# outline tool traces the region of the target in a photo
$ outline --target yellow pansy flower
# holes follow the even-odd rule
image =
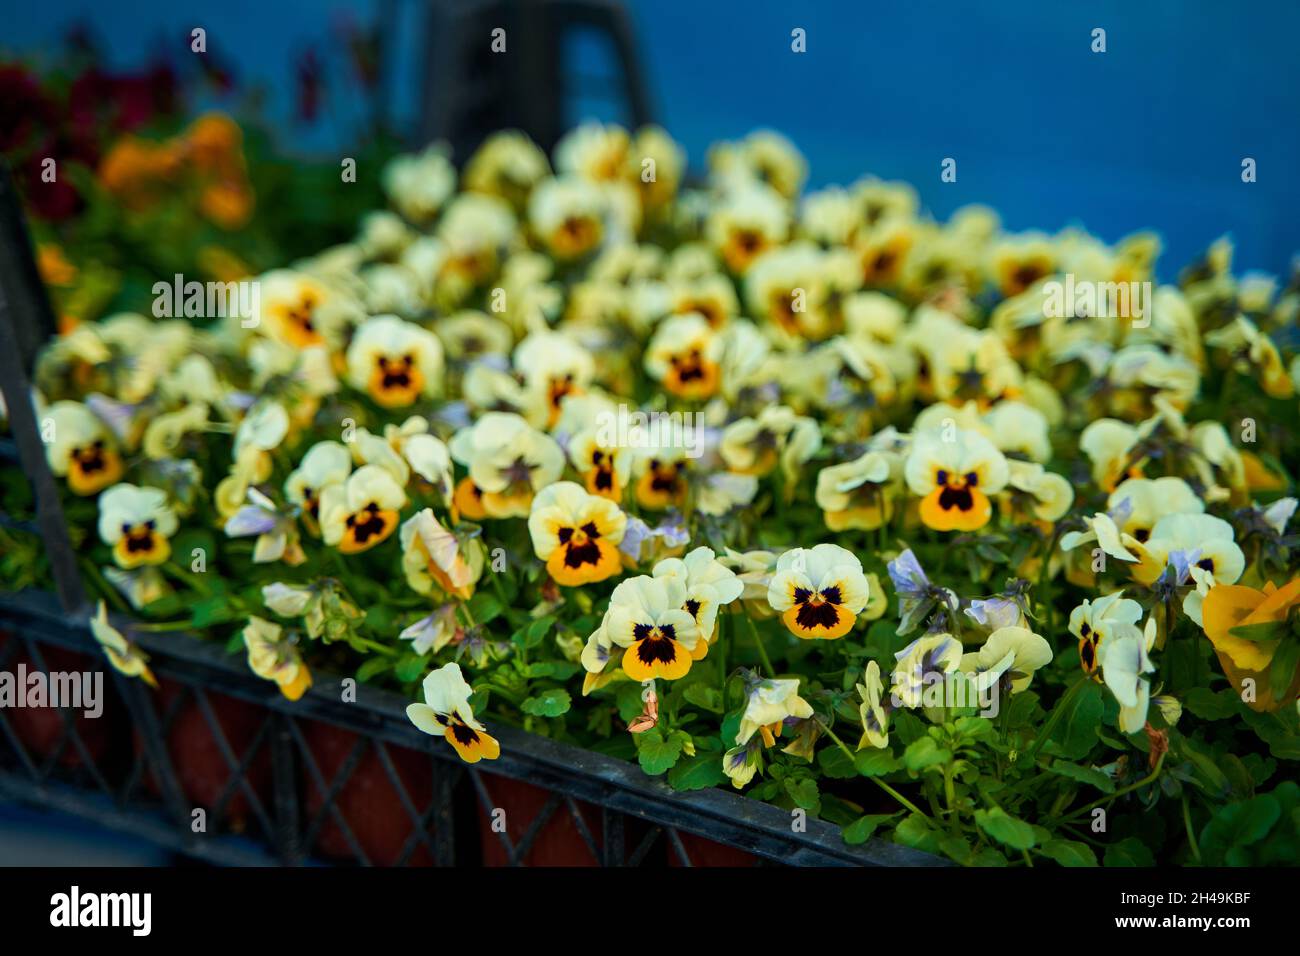
[[[853,553],[837,545],[824,543],[809,549],[797,548],[786,551],[780,556],[768,587],[768,603],[781,617],[789,631],[801,639],[834,639],[842,637],[850,631],[869,601],[869,586],[860,561]]]
[[[590,494],[574,482],[563,481],[542,489],[533,500],[528,526],[535,554],[546,563],[547,571],[556,582],[567,587],[604,580],[619,573],[622,569],[618,546],[622,540],[627,518],[615,503],[605,498]]]
[[[431,332],[393,315],[384,315],[369,319],[358,328],[347,351],[348,380],[352,386],[369,394],[377,403],[386,408],[408,407],[420,398],[434,395],[441,389],[443,370],[443,353],[441,344]]]
[[[58,477],[66,477],[69,489],[77,495],[92,495],[119,480],[124,470],[122,459],[113,435],[101,420],[82,403],[70,401],[58,401],[49,406],[41,420],[47,461],[52,472]]]
[[[165,562],[171,554],[169,538],[178,530],[178,519],[168,503],[166,493],[157,488],[120,484],[106,490],[99,500],[98,530],[101,540],[112,548],[114,560],[119,567],[129,570],[144,565],[156,565]]]
[[[686,591],[683,582],[675,578],[656,578],[643,575],[623,581],[614,590],[602,628],[610,643],[625,649],[621,668],[630,679],[641,682],[657,678],[671,680],[680,678],[689,673],[695,648],[701,637],[697,623],[691,613],[685,609]]]
[[[451,662],[425,676],[422,686],[425,702],[407,705],[407,716],[417,728],[430,735],[443,737],[466,763],[476,763],[483,759],[497,759],[500,755],[500,744],[475,717],[469,703],[472,690],[464,678],[458,664]]]
[[[292,701],[299,700],[312,684],[310,671],[302,660],[294,638],[290,635],[286,635],[279,625],[256,616],[252,616],[242,633],[246,648],[249,668],[258,676],[276,683],[284,697]]]
[[[1005,488],[1009,474],[1006,459],[990,441],[977,433],[955,428],[942,428],[916,435],[904,469],[905,478],[912,493],[921,498],[920,517],[927,526],[940,531],[974,531],[987,524],[992,515],[991,496]]]
[[[535,492],[552,483],[560,476],[565,464],[564,453],[554,439],[530,426],[523,418],[513,413],[490,412],[483,414],[472,426],[459,430],[448,443],[451,456],[469,470],[454,491],[454,504],[459,513],[469,519],[521,517],[529,514]]]
[[[319,512],[322,538],[326,544],[346,554],[363,552],[383,542],[397,529],[400,511],[408,501],[405,492],[389,471],[377,465],[363,465],[341,483],[329,485],[321,492]]]

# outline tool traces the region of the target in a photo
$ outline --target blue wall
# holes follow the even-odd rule
[[[1284,272],[1300,244],[1300,4],[1290,0],[1044,0],[791,3],[786,0],[746,0],[743,16],[697,0],[642,0],[633,6],[651,64],[658,104],[672,131],[697,155],[712,138],[739,136],[756,124],[770,124],[791,136],[811,158],[813,183],[848,182],[863,170],[916,183],[926,206],[941,217],[966,202],[984,201],[998,208],[1010,228],[1056,228],[1079,222],[1110,241],[1138,228],[1157,227],[1166,241],[1165,276],[1226,231],[1237,241],[1239,267]],[[940,161],[947,156],[958,160],[958,182],[940,183]],[[1257,159],[1258,183],[1241,183],[1241,159]],[[790,52],[790,29],[807,30],[807,53]],[[1107,29],[1107,53],[1090,51],[1092,28]]]
[[[793,3],[788,0],[629,0],[659,113],[699,164],[708,143],[765,124],[791,135],[811,159],[813,185],[851,181],[864,171],[915,182],[928,209],[941,216],[970,201],[997,206],[1011,229],[1083,224],[1109,241],[1137,228],[1156,227],[1166,240],[1165,277],[1225,231],[1238,242],[1238,267],[1283,273],[1300,243],[1300,6],[1293,0],[946,0],[869,0]],[[74,16],[85,16],[111,43],[118,63],[140,62],[160,41],[201,23],[227,52],[245,79],[260,78],[271,87],[270,111],[288,116],[294,54],[329,33],[331,20],[344,9],[363,19],[373,14],[377,0],[233,0],[199,3],[182,0],[64,0],[46,5],[0,0],[0,48],[30,52],[50,45]],[[405,13],[395,114],[412,115],[420,0],[398,0]],[[335,125],[328,131],[287,130],[297,148],[322,149],[347,136],[361,104],[354,90],[340,87],[334,99]],[[958,161],[958,182],[940,183],[939,162],[949,155]],[[1258,160],[1258,183],[1242,184],[1239,166],[1246,155]],[[1107,53],[1090,52],[1092,28],[1107,29]],[[807,53],[790,52],[790,30],[807,30]]]

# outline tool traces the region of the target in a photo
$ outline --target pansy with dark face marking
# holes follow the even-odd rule
[[[1068,629],[1077,640],[1081,666],[1085,674],[1096,677],[1105,642],[1112,638],[1123,639],[1140,637],[1140,632],[1137,624],[1142,614],[1142,609],[1138,602],[1123,597],[1123,590],[1092,600],[1085,600],[1071,612]]]
[[[588,493],[576,483],[565,481],[545,487],[534,499],[528,523],[535,554],[546,563],[547,571],[556,582],[566,587],[604,580],[619,573],[623,569],[618,547],[626,528],[626,517],[613,501]]]
[[[647,372],[671,394],[690,399],[706,399],[715,394],[719,387],[724,341],[700,313],[670,316],[659,325],[646,349],[644,363]]]
[[[683,449],[661,446],[654,447],[639,447],[634,450],[632,470],[635,477],[634,485],[636,501],[644,508],[652,510],[662,510],[670,508],[681,508],[685,503],[689,489],[688,478],[691,472],[690,463]]]
[[[260,296],[257,328],[272,339],[298,349],[331,344],[348,315],[356,307],[349,297],[316,278],[292,270],[282,269],[266,273],[260,280]]]
[[[698,660],[706,656],[710,644],[715,638],[718,610],[741,597],[745,586],[732,570],[721,563],[709,547],[699,547],[686,554],[684,558],[668,558],[656,563],[652,572],[654,577],[676,579],[684,585],[686,596],[683,607],[694,617],[702,638],[696,645],[694,656]]]
[[[560,417],[562,403],[566,397],[583,394],[591,382],[594,372],[594,360],[589,352],[566,334],[548,330],[531,332],[514,350],[513,367],[523,376],[529,421],[537,427],[552,427]]]
[[[167,501],[166,494],[158,488],[142,487],[123,483],[108,489],[99,499],[98,529],[101,540],[112,548],[114,561],[120,568],[131,569],[145,565],[158,565],[166,561],[171,553],[169,538],[178,530],[178,519]]]
[[[737,182],[727,192],[723,200],[710,211],[705,230],[707,239],[734,275],[743,276],[760,256],[779,246],[787,237],[791,223],[789,210],[781,196],[764,183]]]
[[[827,527],[834,532],[849,529],[874,530],[890,520],[894,512],[894,499],[901,484],[902,461],[897,455],[880,451],[869,451],[856,459],[824,468],[818,473],[815,499],[823,514]]]
[[[568,455],[570,462],[581,476],[587,492],[617,502],[621,500],[629,479],[633,456],[631,449],[619,446],[609,446],[601,442],[601,430],[597,428],[586,428],[573,435],[568,442]]]
[[[795,413],[791,408],[781,405],[767,405],[755,418],[742,418],[729,424],[723,432],[719,451],[722,458],[733,472],[762,476],[768,475],[779,464],[788,484],[797,481],[799,468],[822,447],[820,428],[815,420]]]
[[[689,672],[700,633],[694,617],[685,609],[686,593],[683,583],[675,578],[655,578],[643,575],[623,581],[614,589],[603,626],[608,641],[625,649],[622,661],[623,672],[632,680],[644,681],[656,678],[677,679]]]
[[[557,261],[570,261],[582,258],[596,251],[604,240],[613,194],[592,183],[572,174],[544,181],[534,189],[528,203],[529,226]]]
[[[780,556],[768,589],[768,602],[792,633],[803,639],[833,639],[843,637],[853,626],[869,599],[869,587],[860,561],[853,553],[838,545],[823,543],[809,549],[791,549]]]
[[[320,506],[320,524],[324,542],[345,554],[358,553],[372,548],[388,538],[397,528],[400,510],[407,502],[406,493],[389,471],[377,465],[364,465],[351,474],[344,483],[327,486],[322,494]]]
[[[959,669],[963,653],[961,642],[948,633],[932,633],[920,637],[895,654],[896,664],[893,674],[892,699],[902,706],[912,708],[923,706],[925,690],[934,683],[944,681],[946,677]]]
[[[66,476],[69,489],[77,495],[92,495],[119,480],[123,473],[123,465],[116,441],[107,426],[83,404],[70,401],[58,401],[50,406],[42,420],[43,435],[46,439],[46,456],[52,472],[59,477]]]
[[[408,717],[417,728],[430,735],[443,737],[466,763],[476,763],[482,759],[496,759],[500,754],[500,745],[475,717],[469,703],[472,690],[464,678],[458,664],[450,662],[426,676],[423,682],[424,703],[411,703],[406,710]]]
[[[442,385],[444,358],[441,343],[430,331],[392,315],[381,315],[369,319],[358,328],[347,350],[348,381],[354,387],[369,394],[374,401],[385,408],[399,408],[412,405],[419,398],[436,394]]]
[[[1008,479],[1008,466],[1005,457],[987,438],[976,432],[947,426],[915,435],[904,473],[909,489],[920,498],[920,518],[927,526],[939,531],[974,531],[987,524],[993,513],[990,497],[1004,489]]]
[[[1199,627],[1202,623],[1201,607],[1204,598],[1215,585],[1236,584],[1246,569],[1245,555],[1236,543],[1233,525],[1221,518],[1206,514],[1171,514],[1159,519],[1145,544],[1126,536],[1123,543],[1138,556],[1139,562],[1129,568],[1135,580],[1147,585],[1154,585],[1170,567],[1177,569],[1179,578],[1188,577],[1193,587],[1184,597],[1182,609]]]
[[[316,443],[303,456],[299,465],[289,476],[284,485],[287,500],[300,508],[306,528],[319,536],[319,511],[321,494],[327,486],[344,483],[351,473],[353,465],[352,456],[347,447],[339,442],[327,440]]]

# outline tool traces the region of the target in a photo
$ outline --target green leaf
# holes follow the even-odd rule
[[[468,609],[475,623],[479,625],[484,625],[498,617],[505,608],[495,594],[485,591],[480,591],[474,595],[469,602]]]
[[[418,655],[408,655],[400,659],[394,667],[394,673],[401,682],[408,683],[419,679],[426,666],[424,658]]]
[[[914,773],[918,773],[928,768],[949,762],[952,758],[952,754],[948,749],[940,747],[934,739],[927,735],[916,740],[907,747],[903,757],[903,762],[907,769]]]
[[[625,723],[629,723],[645,711],[645,702],[641,699],[642,688],[639,683],[629,681],[616,685],[616,703],[620,719]]]
[[[1280,701],[1286,696],[1294,679],[1297,668],[1300,664],[1300,640],[1291,638],[1281,643],[1274,654],[1270,669],[1270,684],[1273,700]]]
[[[815,814],[820,808],[820,793],[816,781],[809,776],[798,780],[789,779],[785,780],[785,789],[797,806]]]
[[[1058,759],[1053,761],[1047,769],[1051,772],[1078,782],[1090,785],[1105,793],[1113,793],[1116,788],[1113,780],[1105,773],[1097,769]]]
[[[1194,782],[1210,795],[1217,798],[1225,797],[1231,788],[1228,778],[1212,759],[1199,751],[1188,739],[1184,738],[1181,752],[1191,761]]]
[[[1147,846],[1135,837],[1127,837],[1107,847],[1103,856],[1103,862],[1106,867],[1138,867],[1147,868],[1155,865],[1155,860]]]
[[[235,613],[224,597],[212,597],[197,602],[193,607],[191,621],[195,628],[206,628],[216,624],[230,621],[234,619]]]
[[[835,779],[849,779],[858,776],[858,771],[852,759],[837,746],[823,748],[818,754],[818,764],[826,776]]]
[[[661,775],[673,767],[679,759],[685,742],[683,737],[673,733],[665,740],[660,731],[656,728],[639,735],[637,741],[637,755],[638,761],[644,772],[652,776]]]
[[[1067,706],[1060,722],[1054,730],[1051,739],[1060,755],[1073,760],[1083,758],[1097,743],[1097,730],[1101,723],[1103,708],[1103,697],[1101,685],[1089,680],[1070,700],[1061,700],[1056,707]]]
[[[1032,847],[1035,841],[1033,828],[1026,822],[1005,812],[1000,807],[989,810],[981,809],[975,812],[976,823],[991,839],[1017,850],[1026,850]]]
[[[858,772],[863,776],[870,777],[882,776],[900,769],[902,764],[889,749],[868,748],[855,753],[854,762]]]
[[[696,683],[687,686],[684,691],[684,696],[687,701],[703,709],[713,713],[721,714],[725,710],[721,691],[717,687],[700,683]]]
[[[169,618],[179,613],[183,613],[187,606],[181,595],[175,592],[170,592],[143,607],[143,611],[146,617],[163,618]]]
[[[726,779],[723,770],[723,761],[718,753],[701,753],[696,756],[681,760],[672,767],[668,775],[668,782],[673,789],[679,791],[689,791],[707,789],[718,785]]]
[[[1199,841],[1203,859],[1209,865],[1242,865],[1250,862],[1245,848],[1263,839],[1280,817],[1281,809],[1277,799],[1271,794],[1264,794],[1242,802],[1221,806],[1202,830]]]
[[[861,845],[869,839],[878,827],[893,818],[894,814],[873,814],[871,815],[864,815],[843,829],[842,836],[845,842],[851,845]]]
[[[571,698],[567,690],[560,688],[552,688],[525,699],[520,706],[524,712],[535,716],[550,717],[557,717],[567,712],[571,706]]]
[[[946,834],[939,839],[939,846],[942,852],[954,861],[963,866],[970,865],[972,856],[972,848],[966,837],[953,834]]]
[[[525,649],[530,649],[539,645],[554,626],[556,619],[553,615],[546,615],[529,623],[515,635],[515,643]]]
[[[525,674],[529,679],[548,678],[564,681],[583,670],[580,664],[576,664],[566,661],[541,661],[529,664],[525,670]]]
[[[1293,717],[1289,723],[1278,713],[1259,712],[1249,708],[1243,708],[1242,716],[1260,738],[1268,744],[1270,753],[1275,758],[1289,760],[1300,760],[1300,736],[1291,728],[1295,725]]]
[[[897,841],[905,845],[931,853],[936,854],[941,852],[938,835],[922,815],[914,813],[904,819],[896,828],[894,834]]]
[[[1217,693],[1203,687],[1195,687],[1188,691],[1183,700],[1184,705],[1188,711],[1205,720],[1221,720],[1236,715],[1240,709],[1240,699],[1236,692],[1230,688]]]
[[[1094,867],[1098,866],[1095,852],[1084,842],[1061,839],[1052,839],[1045,842],[1040,848],[1040,852],[1064,867]]]
[[[366,626],[374,633],[378,635],[388,636],[396,630],[395,622],[396,612],[390,607],[383,605],[375,605],[366,611],[364,618]]]
[[[361,683],[365,683],[387,670],[391,665],[390,659],[383,657],[373,657],[363,662],[356,672],[356,679]]]
[[[1258,642],[1276,640],[1285,635],[1289,629],[1286,621],[1274,621],[1243,625],[1239,625],[1230,629],[1229,634],[1247,641]]]

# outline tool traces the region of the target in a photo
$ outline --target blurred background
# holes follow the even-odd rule
[[[1006,0],[979,4],[917,0],[906,3],[763,0],[715,4],[692,0],[626,0],[652,113],[702,165],[708,143],[768,126],[787,134],[810,158],[810,186],[850,182],[865,172],[914,182],[929,210],[940,218],[974,200],[996,206],[1011,229],[1085,226],[1110,242],[1138,228],[1157,228],[1167,243],[1160,274],[1166,278],[1225,232],[1236,241],[1238,268],[1284,273],[1300,244],[1300,123],[1300,60],[1294,53],[1300,6],[1292,0],[1058,0]],[[222,105],[243,118],[254,110],[276,130],[276,147],[297,156],[350,154],[382,124],[409,142],[419,136],[430,52],[430,14],[471,4],[422,0],[114,0],[67,0],[44,5],[1,0],[0,56],[48,70],[72,47],[93,51],[105,69],[133,72],[164,69],[187,80],[188,109]],[[627,118],[602,93],[617,65],[614,51],[599,33],[578,29],[561,42],[571,82],[565,92],[565,121]],[[208,32],[208,53],[200,68],[188,51],[189,32],[198,25]],[[940,163],[945,156],[957,159],[958,182],[940,183]],[[1257,160],[1258,182],[1241,182],[1242,158]],[[791,52],[791,29],[806,30],[807,53]],[[1106,53],[1092,53],[1091,30],[1106,29]]]
[[[628,0],[604,5],[615,17],[559,29],[563,19],[531,19],[535,3],[474,0],[63,0],[46,4],[0,0],[0,146],[22,183],[37,181],[43,156],[70,160],[60,189],[27,190],[38,237],[61,224],[78,222],[78,247],[91,250],[71,310],[91,315],[141,276],[167,274],[169,252],[193,259],[192,236],[212,273],[267,266],[351,235],[359,213],[378,204],[377,176],[363,176],[347,194],[335,189],[342,155],[380,162],[395,150],[447,134],[457,146],[457,158],[503,116],[546,139],[585,119],[630,122],[639,115],[660,122],[688,151],[693,169],[702,169],[709,144],[767,126],[786,134],[809,158],[811,187],[852,182],[865,173],[914,183],[927,210],[941,219],[968,202],[989,203],[1013,230],[1083,225],[1110,243],[1137,229],[1155,228],[1166,243],[1158,274],[1168,280],[1222,234],[1236,242],[1235,269],[1285,274],[1300,244],[1300,56],[1300,4],[1290,0],[1001,0],[991,3],[749,0]],[[200,213],[115,218],[89,174],[136,134],[165,142],[206,143],[213,179],[199,178]],[[0,792],[0,863],[163,863],[162,852],[74,820],[7,806]],[[509,50],[546,60],[531,73],[511,73],[484,50],[493,26],[508,26]],[[194,122],[214,110],[238,119],[243,132]],[[48,282],[72,268],[55,255],[41,265]],[[941,183],[940,164],[956,159],[957,182]],[[191,53],[192,30],[206,30],[206,53]],[[1241,163],[1256,160],[1258,182],[1242,183]],[[806,53],[791,52],[791,31],[805,30]],[[1092,52],[1094,28],[1105,29],[1106,52]],[[157,150],[128,157],[144,167],[159,158]],[[128,177],[114,202],[133,202]]]

